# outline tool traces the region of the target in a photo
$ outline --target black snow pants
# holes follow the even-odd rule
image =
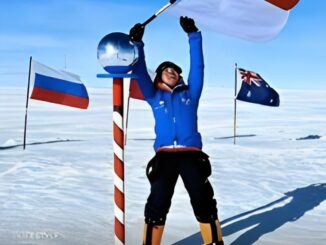
[[[190,197],[191,204],[196,218],[199,222],[205,223],[213,221],[217,219],[217,213],[216,200],[213,198],[214,194],[212,187],[207,177],[211,174],[211,166],[207,155],[201,151],[184,151],[180,152],[160,152],[156,153],[155,157],[151,159],[147,166],[146,173],[151,185],[151,191],[145,207],[145,221],[147,224],[164,225],[167,214],[171,205],[171,201],[179,174],[181,177],[185,187]]]

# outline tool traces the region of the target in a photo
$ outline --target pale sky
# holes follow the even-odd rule
[[[96,78],[96,73],[104,73],[96,58],[97,52],[97,46],[102,37],[111,32],[123,32],[128,33],[130,28],[138,22],[143,22],[169,1],[163,0],[150,1],[114,0],[12,0],[0,2],[0,86],[26,86],[27,82],[29,55],[38,61],[54,68],[64,69],[66,60],[67,70],[79,74],[87,87],[106,87],[112,84],[110,80]],[[326,83],[323,72],[326,58],[326,0],[301,0],[297,6],[291,11],[287,24],[280,34],[273,40],[262,43],[254,43],[207,30],[198,26],[202,30],[205,62],[205,83],[214,86],[233,87],[234,81],[234,63],[237,62],[241,67],[258,72],[271,85],[275,88],[326,89]],[[154,70],[164,60],[174,61],[182,67],[186,77],[189,64],[188,44],[186,35],[179,25],[178,17],[170,14],[169,9],[146,27],[144,38],[148,68]]]

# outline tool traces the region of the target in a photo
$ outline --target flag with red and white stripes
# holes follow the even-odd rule
[[[206,28],[216,32],[224,33],[224,34],[252,41],[266,41],[276,37],[287,23],[289,12],[300,0],[199,0],[179,0],[171,9],[172,13],[178,16],[185,15],[193,18],[200,29]]]

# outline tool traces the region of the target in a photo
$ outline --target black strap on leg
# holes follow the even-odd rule
[[[214,243],[218,243],[218,236],[217,227],[215,221],[216,220],[210,222],[212,237],[212,242]]]
[[[152,238],[153,228],[153,224],[147,224],[146,237],[146,239],[145,244],[147,245],[151,245],[152,243]]]

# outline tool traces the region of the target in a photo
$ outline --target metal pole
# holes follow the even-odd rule
[[[125,244],[125,209],[124,186],[124,135],[123,118],[124,114],[123,109],[123,78],[113,78],[113,139],[114,161],[114,209],[115,219],[114,223],[115,239],[115,245],[120,245]]]
[[[127,105],[126,116],[126,120],[125,131],[127,131],[123,133],[125,133],[125,140],[124,138],[125,143],[124,143],[126,146],[127,142],[127,134],[128,122],[129,112],[130,98],[130,94],[128,97]]]
[[[237,63],[235,63],[235,83],[234,98],[234,144],[236,144],[236,118],[237,102],[236,98],[237,94]]]
[[[168,3],[165,5],[153,15],[149,18],[143,23],[142,22],[142,26],[144,26],[144,27],[153,20],[159,15],[171,6],[177,1],[175,0],[170,0],[169,3]]]
[[[23,145],[23,149],[25,150],[26,146],[26,138],[27,122],[28,105],[29,99],[30,82],[31,76],[31,68],[32,60],[32,56],[30,56],[29,67],[28,83],[27,90],[26,102],[25,115],[24,133]]]

